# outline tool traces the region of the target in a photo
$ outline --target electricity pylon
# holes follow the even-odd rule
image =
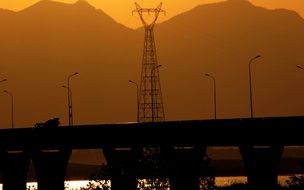
[[[153,30],[156,22],[160,13],[165,11],[161,9],[162,3],[156,8],[142,8],[135,2],[136,9],[132,12],[137,12],[142,22],[145,29],[144,45],[142,62],[142,66],[140,86],[139,114],[139,122],[149,122],[164,121],[165,119],[163,104],[161,89],[159,74],[159,70],[158,69],[161,65],[158,64]],[[148,23],[144,18],[144,13],[154,13],[154,18],[152,22]]]

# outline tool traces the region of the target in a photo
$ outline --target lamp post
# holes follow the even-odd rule
[[[217,115],[216,108],[217,107],[216,104],[216,82],[215,77],[209,74],[206,74],[204,75],[212,79],[213,81],[213,88],[214,94],[213,92],[214,96],[214,118],[217,119]]]
[[[76,72],[68,76],[67,81],[67,86],[61,86],[67,89],[68,93],[68,114],[69,122],[69,126],[73,126],[73,119],[72,104],[72,95],[70,85],[70,79],[74,76],[80,73]]]
[[[136,94],[137,96],[136,95],[137,109],[137,122],[139,122],[139,88],[137,83],[131,80],[129,80],[129,82],[134,84],[136,87]]]
[[[68,99],[68,114],[69,122],[69,126],[72,126],[73,125],[73,121],[72,106],[72,94],[71,89],[66,86],[67,85],[62,85],[63,88],[67,89],[69,98]]]
[[[154,74],[154,70],[155,70],[162,66],[163,65],[158,65],[154,67],[151,69],[150,77],[152,78],[150,78],[151,82],[150,80],[151,84],[151,99],[152,115],[152,121],[153,123],[155,118],[154,107],[154,84],[153,86],[154,82],[154,77],[153,79]]]
[[[13,129],[14,127],[14,99],[12,93],[8,92],[10,91],[4,90],[3,92],[7,94],[11,97],[11,125]]]
[[[252,88],[251,73],[251,65],[254,60],[259,58],[262,56],[258,55],[250,59],[249,64],[249,86],[250,90],[249,88],[250,92],[250,115],[252,119],[253,117],[253,110],[252,106],[253,108],[252,101]]]

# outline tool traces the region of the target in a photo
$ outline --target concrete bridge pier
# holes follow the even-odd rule
[[[250,190],[259,190],[261,189],[274,190],[278,189],[278,175],[280,163],[281,158],[283,153],[284,147],[280,145],[263,148],[257,148],[250,146],[240,146],[239,149],[244,161],[246,172],[247,174],[248,186]]]
[[[108,147],[103,147],[103,152],[107,162],[107,164],[110,170],[111,185],[111,189],[114,190],[133,190],[137,189],[137,181],[136,176],[137,162],[139,157],[136,152],[137,149],[133,149],[129,148],[123,149]]]
[[[36,150],[32,151],[32,158],[36,173],[38,185],[38,189],[41,190],[64,190],[64,184],[67,166],[71,153],[72,149],[63,149],[59,150],[51,150],[53,151],[45,150]]]
[[[2,176],[3,184],[3,190],[26,190],[27,177],[29,166],[30,159],[27,153],[28,152],[20,151],[1,151],[0,154],[0,168]]]
[[[201,170],[207,169],[204,167],[206,163],[204,159],[206,155],[206,147],[177,147],[172,150],[171,155],[171,160],[169,164],[171,165],[170,171],[171,175],[170,180],[170,189],[175,190],[199,190],[200,182]]]

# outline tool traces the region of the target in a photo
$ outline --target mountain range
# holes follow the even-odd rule
[[[296,68],[296,65],[304,65],[304,19],[295,12],[283,9],[271,10],[255,6],[246,0],[228,0],[223,2],[198,6],[155,26],[155,37],[159,64],[164,65],[159,69],[163,95],[166,119],[173,120],[208,119],[213,117],[213,96],[212,81],[203,75],[208,73],[216,78],[218,118],[250,117],[248,72],[249,60],[257,55],[262,55],[259,59],[255,60],[252,69],[253,110],[256,117],[299,115],[304,115],[304,72]],[[43,0],[19,12],[0,10],[0,78],[5,78],[9,80],[0,84],[1,88],[9,91],[14,95],[15,127],[31,127],[37,122],[41,122],[54,117],[59,117],[62,125],[67,125],[67,91],[61,85],[66,85],[68,76],[75,72],[80,72],[70,80],[73,97],[74,124],[83,124],[136,121],[136,88],[128,80],[139,82],[144,39],[144,28],[130,29],[116,22],[102,11],[95,8],[83,0],[72,4],[66,4],[47,0]],[[4,93],[0,97],[1,128],[10,128],[10,98]]]

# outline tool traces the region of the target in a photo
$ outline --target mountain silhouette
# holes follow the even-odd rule
[[[165,101],[167,107],[173,106],[176,112],[180,111],[180,117],[190,110],[196,110],[196,117],[209,111],[212,118],[212,81],[204,77],[204,73],[211,73],[217,79],[218,101],[218,114],[222,117],[249,117],[249,90],[248,67],[249,59],[259,54],[263,56],[253,65],[252,71],[253,87],[254,116],[304,115],[300,107],[304,105],[300,98],[304,90],[298,87],[303,83],[302,73],[295,69],[295,65],[303,63],[303,51],[301,47],[303,42],[304,23],[302,18],[295,12],[283,9],[277,10],[269,10],[261,7],[257,7],[244,0],[229,0],[223,2],[199,6],[189,11],[175,17],[157,26],[156,35],[160,48],[159,56],[162,64],[172,64],[172,68],[167,71],[173,74],[172,69],[176,75],[175,80],[167,79],[166,92],[166,97],[174,97],[177,101]],[[168,102],[173,103],[168,106]]]
[[[47,19],[50,19],[50,21],[61,21],[78,20],[80,23],[89,20],[93,23],[97,22],[100,24],[109,24],[115,21],[103,12],[103,11],[95,9],[95,8],[85,1],[77,1],[73,4],[66,4],[54,1],[48,0],[43,0],[19,12],[22,17],[27,17],[26,19],[30,22],[36,23],[32,21],[39,20],[43,22]]]
[[[229,0],[223,2],[198,6],[155,26],[155,37],[159,62],[163,67],[159,70],[161,79],[165,110],[167,120],[190,119],[204,119],[213,118],[213,106],[212,81],[204,76],[205,72],[211,74],[216,78],[218,94],[218,118],[249,117],[248,61],[259,53],[262,57],[252,65],[254,116],[303,115],[304,73],[294,66],[304,64],[303,50],[304,38],[304,20],[295,12],[283,9],[271,10],[256,6],[245,0]],[[81,73],[70,80],[73,97],[74,123],[79,124],[136,121],[136,88],[128,82],[129,79],[139,82],[144,38],[144,28],[130,29],[118,23],[102,11],[91,6],[85,1],[78,1],[72,5],[47,0],[43,0],[19,12],[0,10],[0,77],[7,77],[8,81],[0,85],[14,93],[16,126],[28,127],[51,118],[58,117],[63,125],[67,124],[67,92],[61,86],[66,84],[68,75],[77,72]],[[0,100],[2,106],[0,122],[3,128],[10,127],[10,98],[3,95]]]

